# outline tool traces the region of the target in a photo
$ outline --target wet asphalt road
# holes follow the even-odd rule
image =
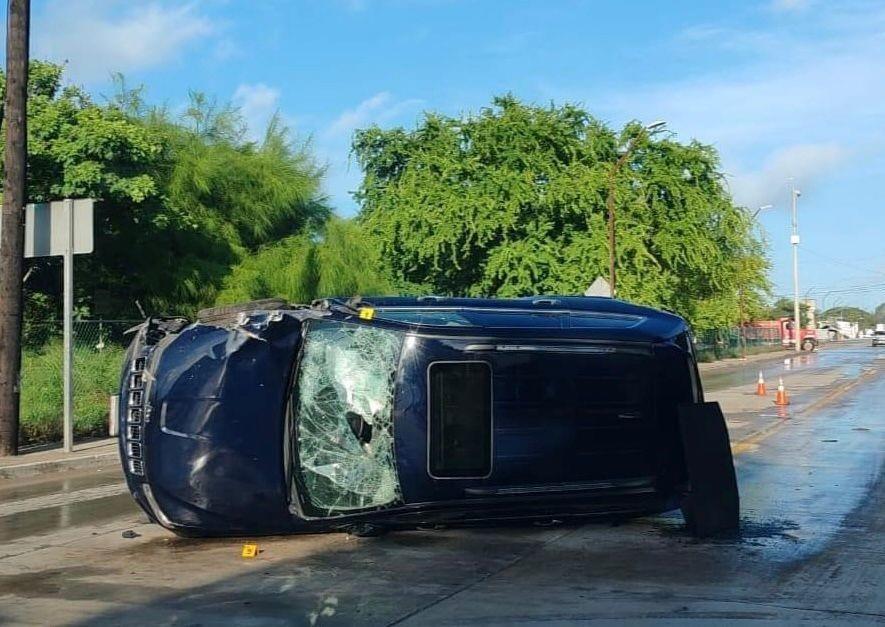
[[[821,372],[834,368],[842,370],[847,377],[855,376],[871,363],[877,363],[877,358],[884,352],[872,350],[869,340],[858,340],[835,345],[825,345],[823,350],[811,352],[778,351],[758,362],[749,361],[745,363],[737,361],[724,367],[704,372],[702,376],[705,391],[712,392],[731,387],[747,385],[754,386],[758,376],[761,371],[770,390],[775,388],[779,377],[800,373],[808,374]]]
[[[196,541],[176,539],[154,525],[146,525],[122,487],[120,471],[113,466],[82,473],[0,485],[0,622],[142,624],[254,622],[288,624],[508,624],[615,619],[621,621],[709,622],[754,620],[885,623],[885,372],[885,351],[857,344],[804,355],[786,366],[780,358],[762,363],[770,386],[782,374],[830,383],[797,394],[789,415],[778,417],[769,409],[741,412],[740,439],[750,436],[736,458],[744,517],[741,537],[706,543],[685,535],[678,512],[619,525],[601,524],[403,532],[372,540],[356,540],[339,534],[262,539],[259,559],[250,561],[238,557],[241,540]],[[740,403],[759,371],[759,363],[710,372],[704,378],[709,393],[731,395],[729,402]],[[863,380],[846,393],[838,390],[863,374]],[[140,537],[124,540],[123,530],[134,530]]]

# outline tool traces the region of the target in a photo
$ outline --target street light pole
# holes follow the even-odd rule
[[[801,325],[799,295],[798,245],[800,240],[798,232],[798,219],[797,210],[798,198],[802,193],[793,186],[791,190],[792,225],[792,229],[790,241],[792,246],[793,258],[793,276],[794,298],[794,334],[795,352],[801,352]]]
[[[623,152],[612,167],[609,176],[609,185],[606,202],[607,207],[609,255],[609,277],[610,297],[614,298],[616,294],[616,235],[615,226],[616,222],[615,207],[615,193],[617,176],[619,172],[629,158],[636,144],[635,137],[629,140]],[[644,127],[646,133],[651,134],[664,128],[666,122],[659,120]]]
[[[769,204],[767,204],[762,206],[758,207],[752,215],[753,220],[754,219],[758,216],[761,211],[769,209],[773,207],[773,205]]]

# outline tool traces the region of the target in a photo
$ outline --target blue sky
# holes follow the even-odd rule
[[[535,103],[576,101],[610,124],[663,119],[678,140],[698,139],[718,147],[735,201],[748,206],[775,205],[759,217],[770,244],[776,294],[791,293],[788,203],[790,178],[800,188],[801,290],[833,304],[872,306],[885,300],[885,214],[881,184],[885,175],[885,3],[868,1],[782,0],[703,2],[617,2],[562,0],[198,0],[191,2],[104,0],[33,0],[32,56],[67,61],[70,79],[98,94],[109,92],[109,72],[123,71],[130,83],[144,83],[150,99],[178,108],[192,88],[238,104],[256,136],[272,112],[278,111],[300,138],[310,137],[317,157],[329,167],[325,189],[342,215],[357,210],[348,192],[357,187],[361,173],[348,157],[352,130],[370,124],[411,126],[424,109],[454,114],[473,111],[487,104],[493,95],[508,92]]]

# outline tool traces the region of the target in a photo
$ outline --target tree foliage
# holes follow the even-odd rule
[[[351,220],[330,218],[318,239],[305,234],[288,237],[265,247],[242,261],[225,280],[224,288],[218,295],[218,305],[279,296],[293,302],[308,303],[317,298],[351,295],[374,295],[388,293],[393,289],[386,277],[375,246],[365,235],[360,225]]]
[[[28,197],[36,201],[73,197],[97,198],[95,254],[76,258],[78,301],[92,313],[107,316],[134,316],[137,300],[148,313],[187,313],[213,302],[231,268],[266,245],[320,225],[331,213],[319,194],[321,170],[314,164],[306,146],[294,144],[278,119],[272,120],[261,143],[248,140],[239,112],[194,92],[184,116],[175,117],[163,109],[144,105],[141,89],[128,89],[120,78],[115,96],[99,104],[77,86],[64,86],[62,66],[34,60],[29,77],[29,166]],[[28,289],[56,296],[58,288],[56,260],[34,260]]]
[[[669,138],[649,137],[640,124],[632,123],[617,133],[575,105],[540,107],[526,105],[506,95],[476,115],[455,118],[429,112],[415,130],[369,128],[356,133],[353,150],[366,175],[357,196],[364,224],[377,239],[397,285],[417,290],[442,294],[511,296],[541,293],[581,294],[597,275],[607,276],[606,198],[610,184],[614,186],[617,210],[617,256],[619,297],[675,310],[703,329],[737,323],[741,310],[758,311],[768,287],[763,243],[756,234],[747,212],[734,205],[725,189],[716,150],[700,143],[681,144]],[[633,148],[619,172],[613,167],[628,142]]]
[[[764,317],[770,319],[776,319],[784,317],[794,319],[794,302],[793,298],[783,297],[778,299],[764,310]],[[809,308],[808,304],[800,301],[799,305],[800,309],[800,325],[804,327],[808,325],[808,312]],[[819,313],[818,318],[823,317]]]
[[[876,319],[875,315],[861,308],[852,306],[840,307],[836,306],[828,309],[820,314],[820,319],[831,320],[841,320],[858,324],[861,329],[866,329],[873,328],[876,323]]]

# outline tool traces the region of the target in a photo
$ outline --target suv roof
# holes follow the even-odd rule
[[[483,328],[494,335],[511,335],[521,330],[531,329],[554,336],[571,336],[607,340],[654,342],[667,340],[687,329],[686,321],[674,314],[605,297],[543,296],[503,299],[432,296],[408,297],[366,297],[355,306],[375,308],[376,319],[434,329],[447,334],[463,335]],[[331,299],[336,305],[346,305],[344,299]],[[551,317],[561,317],[562,323],[552,324]]]

